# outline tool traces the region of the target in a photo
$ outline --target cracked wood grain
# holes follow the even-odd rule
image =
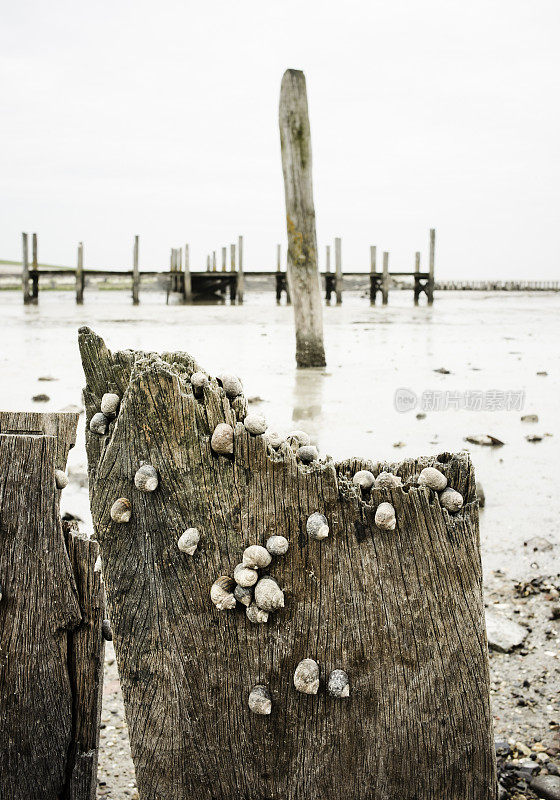
[[[214,378],[198,400],[188,380],[199,365],[187,354],[111,353],[90,329],[80,330],[88,421],[111,384],[121,387],[121,410],[105,438],[87,433],[92,515],[99,543],[140,796],[143,800],[232,800],[239,797],[255,800],[494,800],[495,772],[474,476],[467,454],[407,460],[395,465],[352,459],[336,464],[329,459],[302,467],[286,443],[275,452],[262,436],[251,436],[241,424],[247,409],[243,397],[230,402]],[[267,625],[251,625],[241,604],[234,611],[219,611],[210,603],[209,588],[219,574],[231,574],[248,544],[264,544],[271,534],[286,535],[291,545],[285,556],[275,557],[268,570],[285,592],[285,607],[271,615]],[[415,483],[420,469],[435,464],[464,497],[464,509],[452,518],[440,505],[437,494]],[[358,469],[391,470],[403,478],[403,488],[374,490],[362,497],[350,479]],[[321,685],[317,696],[298,694],[292,680],[298,662],[309,657],[320,663]],[[210,447],[211,432],[220,421],[235,426],[235,445],[232,457],[214,455]],[[154,465],[160,476],[159,488],[150,495],[134,489],[133,476],[142,460]],[[271,716],[252,715],[247,702],[251,687],[265,684],[273,698]],[[325,681],[332,669],[344,669],[350,677],[350,698],[336,699],[326,694]],[[307,539],[306,519],[315,510],[327,515],[330,537],[319,542]],[[398,525],[394,532],[380,531],[374,524],[376,506],[388,500],[394,505]],[[108,513],[113,501],[122,495],[132,502],[132,518],[126,525],[112,522]],[[197,527],[202,537],[193,557],[178,551],[177,539],[187,527]]]

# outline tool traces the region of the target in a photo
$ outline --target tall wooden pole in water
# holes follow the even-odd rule
[[[133,272],[132,297],[133,305],[139,305],[139,237],[137,234],[134,239],[133,256]]]
[[[29,287],[29,265],[28,242],[28,233],[22,233],[22,280],[23,300],[24,304],[30,304],[32,301],[31,293]]]
[[[243,260],[243,236],[238,236],[238,265],[237,286],[237,290],[236,294],[238,303],[242,304],[244,297],[244,283]]]
[[[435,256],[435,229],[430,229],[430,238],[429,261],[429,275],[427,289],[428,306],[433,304],[434,286]]]
[[[325,366],[325,357],[323,339],[323,325],[312,182],[312,164],[311,141],[305,77],[302,71],[289,69],[284,74],[281,86],[279,113],[279,121],[284,182],[288,241],[288,263],[287,278],[294,309],[296,332],[296,360],[299,367]]]
[[[76,304],[82,305],[84,297],[84,287],[83,264],[83,244],[81,241],[78,245],[77,256],[77,265],[75,275]]]

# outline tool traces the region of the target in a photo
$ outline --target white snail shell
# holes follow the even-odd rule
[[[393,531],[396,527],[396,521],[395,510],[392,504],[385,502],[378,505],[375,515],[375,523],[377,527],[383,530]]]
[[[243,566],[253,569],[263,568],[268,566],[271,562],[272,558],[267,549],[259,545],[251,545],[245,549],[242,560]]]
[[[272,707],[272,704],[270,694],[265,686],[261,685],[257,685],[250,691],[248,702],[249,708],[253,713],[261,715],[270,715]]]
[[[228,373],[224,373],[219,376],[219,378],[226,393],[229,398],[235,398],[243,393],[243,389],[241,381],[234,375]]]
[[[257,606],[264,611],[272,612],[280,608],[284,608],[284,594],[274,579],[270,577],[263,577],[256,583],[254,596]]]
[[[202,389],[209,385],[209,378],[204,372],[198,371],[192,374],[190,380],[192,386],[197,389]]]
[[[320,540],[329,536],[329,526],[326,517],[318,512],[315,512],[308,517],[306,527],[309,537],[315,540]]]
[[[64,471],[59,469],[55,469],[55,482],[57,489],[63,489],[67,486],[69,481],[68,477]]]
[[[136,488],[145,492],[153,492],[157,487],[159,482],[157,470],[153,466],[145,464],[139,468],[135,474],[134,481]]]
[[[243,587],[249,587],[255,585],[258,580],[258,575],[257,570],[247,567],[242,563],[236,566],[233,573],[234,581],[239,585]]]
[[[178,540],[177,545],[179,550],[189,555],[193,555],[197,548],[200,538],[199,532],[197,528],[190,528],[185,530]]]
[[[120,403],[120,397],[114,393],[105,393],[102,397],[100,407],[101,412],[109,419],[113,419],[116,415],[119,409]]]
[[[451,513],[456,513],[463,507],[463,498],[460,493],[448,486],[439,496],[440,505],[445,508]]]
[[[266,436],[268,444],[274,449],[278,449],[282,443],[283,440],[280,434],[276,432],[269,432]]]
[[[120,523],[128,523],[131,517],[132,509],[130,501],[126,498],[118,498],[113,504],[110,510],[111,519],[115,522]]]
[[[425,467],[420,473],[418,480],[418,484],[421,486],[425,486],[436,491],[441,491],[445,489],[447,485],[447,477],[437,469],[432,467]]]
[[[250,433],[254,435],[259,435],[264,434],[267,428],[266,418],[261,413],[254,412],[246,415],[244,422],[245,429]]]
[[[318,458],[318,451],[316,447],[312,445],[300,446],[296,453],[297,456],[302,463],[309,464]]]
[[[113,641],[113,636],[111,624],[109,619],[104,619],[102,622],[102,636],[105,641]]]
[[[293,680],[296,690],[302,693],[309,694],[317,694],[319,687],[319,665],[314,659],[306,658],[299,663],[295,671]]]
[[[229,610],[235,608],[236,604],[236,599],[233,593],[235,587],[235,583],[229,576],[219,576],[212,586],[210,592],[210,597],[214,605],[220,610]]]
[[[266,544],[266,548],[271,555],[284,555],[288,551],[289,547],[289,543],[287,539],[283,536],[279,535],[273,535],[267,540]]]
[[[394,488],[401,485],[402,482],[400,477],[388,472],[381,472],[375,480],[375,488]]]
[[[367,490],[371,489],[375,481],[375,477],[371,471],[367,470],[359,470],[353,477],[353,484],[360,486],[363,490]]]
[[[287,441],[292,449],[296,450],[300,447],[310,445],[311,439],[309,435],[305,432],[300,430],[296,430],[291,432],[287,437]]]
[[[99,435],[103,435],[107,433],[108,426],[109,422],[108,418],[101,412],[97,412],[97,413],[93,415],[90,421],[89,426],[90,431]]]
[[[246,610],[246,615],[250,622],[255,623],[266,623],[268,620],[269,613],[259,608],[255,603],[251,603]]]
[[[241,603],[247,607],[251,604],[253,597],[253,591],[252,587],[244,587],[240,585],[236,585],[234,591],[234,595],[237,601]]]
[[[219,423],[216,427],[212,435],[211,444],[213,451],[219,454],[232,454],[234,447],[234,432],[232,426],[226,423]]]
[[[339,698],[348,697],[350,692],[349,678],[346,672],[340,669],[335,669],[330,674],[328,679],[327,688],[329,695]]]

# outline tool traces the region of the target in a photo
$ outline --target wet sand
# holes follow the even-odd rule
[[[110,349],[187,350],[210,372],[233,371],[242,377],[250,404],[265,414],[270,426],[284,433],[296,427],[308,430],[321,453],[339,459],[355,454],[376,460],[398,461],[404,457],[468,449],[486,494],[486,507],[481,512],[481,542],[487,601],[532,629],[523,648],[511,654],[491,654],[496,732],[527,743],[543,740],[549,750],[557,740],[559,665],[557,640],[560,624],[549,617],[556,598],[547,591],[519,598],[515,583],[540,576],[557,579],[560,568],[559,500],[554,473],[558,456],[560,378],[558,346],[560,339],[560,294],[437,292],[434,308],[413,307],[411,293],[394,291],[387,308],[371,308],[364,296],[346,293],[342,307],[325,307],[326,369],[298,371],[294,363],[293,318],[291,307],[276,307],[272,293],[248,295],[245,306],[165,306],[162,294],[145,294],[139,307],[133,308],[127,293],[91,293],[82,308],[76,307],[70,293],[44,292],[39,307],[22,308],[19,293],[0,293],[1,372],[0,407],[51,411],[81,402],[82,373],[76,341],[78,326],[87,324],[104,337]],[[134,797],[134,780],[126,750],[126,736],[114,662],[107,669],[99,796]],[[82,518],[84,529],[91,530],[87,499],[82,415],[77,445],[69,459],[71,485],[63,492],[62,509]],[[403,389],[437,398],[447,391],[447,410],[429,410],[418,420],[419,407],[402,413],[395,408],[395,392]],[[524,393],[523,409],[500,410],[456,408],[467,391],[485,393],[484,404],[500,402],[501,393]],[[506,443],[500,447],[485,447],[464,442],[470,434],[491,434]],[[521,422],[522,414],[538,414],[538,423]],[[552,548],[528,544],[535,537],[547,540]],[[30,398],[44,392],[51,400],[38,404]],[[529,442],[527,435],[542,435],[541,441]],[[109,730],[114,716],[122,727]]]

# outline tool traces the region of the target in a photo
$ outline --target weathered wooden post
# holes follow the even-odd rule
[[[83,244],[81,241],[78,245],[77,254],[77,264],[75,274],[75,281],[76,303],[82,306],[84,299],[84,285],[83,262]]]
[[[66,543],[59,513],[60,487],[68,452],[74,441],[78,414],[0,413],[0,531],[0,581],[2,588],[0,603],[0,793],[1,800],[61,800],[91,800],[95,797],[104,648],[102,629],[105,610],[102,576],[93,569],[98,556],[98,542],[86,540],[74,530],[66,529]]]
[[[210,272],[211,267],[210,264],[210,256],[209,254],[207,255],[206,268],[207,272]]]
[[[331,249],[330,245],[326,245],[326,270],[325,268],[326,273],[330,273],[331,271]]]
[[[227,270],[227,247],[223,246],[222,249],[222,272],[226,272]]]
[[[284,74],[281,86],[279,113],[279,121],[284,182],[288,244],[288,261],[287,278],[294,310],[296,333],[296,362],[299,367],[324,366],[325,362],[322,310],[318,264],[312,181],[312,152],[305,77],[302,71],[289,69]]]
[[[239,381],[231,376],[211,377],[186,353],[149,354],[128,351],[112,354],[90,329],[80,329],[80,346],[87,384],[84,392],[88,423],[110,386],[122,397],[119,414],[102,438],[87,429],[92,518],[100,541],[116,650],[141,800],[277,798],[284,800],[388,800],[495,800],[495,768],[475,482],[468,453],[444,454],[392,464],[352,458],[339,463],[319,458],[300,433],[283,442],[258,433],[267,426],[249,414]],[[137,480],[140,464],[149,465],[154,481],[149,488]]]
[[[342,303],[343,279],[342,266],[341,237],[335,237],[335,258],[336,280],[336,301],[337,305]]]
[[[244,297],[244,293],[243,250],[243,236],[238,236],[238,263],[237,286],[237,299],[240,304],[243,304]]]
[[[132,290],[132,297],[133,305],[139,305],[139,288],[140,284],[139,267],[139,236],[135,235],[134,239],[133,254],[133,267]]]
[[[414,285],[414,305],[417,306],[419,305],[419,298],[421,290],[421,286],[419,274],[420,272],[420,265],[421,253],[416,250],[415,257],[415,262]]]
[[[389,281],[390,281],[388,265],[389,265],[389,253],[384,251],[383,256],[383,265],[382,288],[382,304],[387,306],[389,295]]]
[[[378,285],[377,284],[378,278],[376,268],[376,246],[370,246],[370,305],[375,305]]]
[[[28,234],[24,232],[22,235],[22,283],[23,299],[24,305],[31,304],[32,302],[32,295],[30,291],[29,272],[28,240]]]
[[[212,254],[212,271],[215,272],[217,271],[216,258],[216,251],[214,250]]]
[[[283,285],[284,277],[283,279],[281,260],[281,244],[277,244],[277,262],[275,279],[276,287],[276,300],[277,304],[281,304],[281,300]]]
[[[185,267],[184,282],[183,286],[184,290],[184,303],[192,303],[192,282],[190,270],[190,258],[189,245],[188,242],[185,246]]]
[[[236,271],[236,246],[233,242],[230,245],[230,271],[233,273],[237,272]]]
[[[32,265],[31,288],[31,303],[38,304],[39,279],[38,274],[38,244],[37,233],[32,233]]]
[[[427,284],[427,304],[432,306],[434,297],[434,282],[435,260],[435,229],[430,229],[429,261],[429,276]]]

